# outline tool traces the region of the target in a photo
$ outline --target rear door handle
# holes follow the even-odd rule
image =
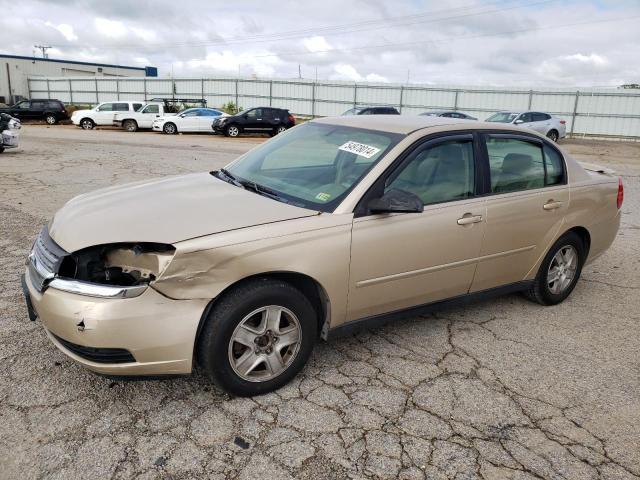
[[[560,208],[563,204],[563,202],[559,201],[549,200],[548,202],[543,205],[543,209],[548,211]]]
[[[481,222],[483,219],[482,215],[478,215],[466,214],[465,215],[457,220],[457,224],[460,225],[467,225]]]

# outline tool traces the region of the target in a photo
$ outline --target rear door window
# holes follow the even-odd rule
[[[41,111],[45,109],[45,104],[47,104],[43,101],[32,101],[31,108],[32,110],[36,110]]]
[[[532,114],[533,120],[531,120],[535,122],[540,121],[545,121],[550,119],[551,118],[550,115],[543,113],[535,112]]]
[[[547,145],[543,147],[545,161],[546,179],[546,185],[555,185],[564,183],[565,176],[564,173],[564,162],[559,152],[553,148]]]
[[[493,137],[489,136],[486,143],[490,167],[491,193],[503,193],[540,188],[545,185],[545,170],[542,146],[538,144],[515,138]]]
[[[129,111],[129,104],[125,103],[114,103],[113,106],[113,111]]]

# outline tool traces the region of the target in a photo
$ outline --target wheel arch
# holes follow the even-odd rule
[[[585,256],[584,261],[586,261],[588,257],[591,244],[591,236],[589,232],[585,227],[579,226],[574,226],[562,234],[559,238],[563,235],[567,233],[572,232],[576,233],[582,240],[585,251]]]
[[[308,275],[299,272],[287,271],[273,271],[250,275],[238,280],[224,288],[219,294],[208,303],[203,312],[199,322],[197,331],[194,340],[194,347],[193,351],[195,356],[199,339],[206,320],[213,307],[232,289],[236,288],[247,282],[259,278],[278,279],[288,283],[302,292],[312,304],[317,315],[318,327],[318,332],[320,337],[326,340],[328,337],[328,331],[330,323],[331,311],[330,299],[324,287],[315,279]]]

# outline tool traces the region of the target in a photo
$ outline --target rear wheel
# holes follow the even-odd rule
[[[45,119],[46,123],[50,125],[54,125],[58,122],[57,117],[53,114],[46,114]]]
[[[275,128],[274,129],[272,135],[274,136],[282,133],[286,131],[287,128],[285,126],[281,125]]]
[[[4,152],[5,148],[4,150],[4,147],[0,146],[0,153]]]
[[[555,242],[544,259],[532,286],[525,293],[528,298],[543,305],[554,305],[562,302],[571,294],[580,276],[585,257],[585,248],[582,240],[575,232],[568,232]]]
[[[197,359],[209,378],[226,391],[236,396],[251,396],[270,392],[286,384],[302,369],[311,354],[316,338],[317,324],[315,311],[307,297],[290,284],[279,280],[260,278],[242,284],[225,294],[216,304],[208,315],[197,345]]]
[[[176,134],[177,132],[177,128],[175,124],[170,122],[164,124],[163,129],[164,133],[169,134]]]
[[[553,141],[556,142],[558,141],[559,135],[557,130],[552,130],[547,133],[547,137]]]
[[[134,120],[128,119],[130,120],[125,120],[123,124],[123,128],[128,132],[136,132],[138,129],[138,125],[136,121]]]
[[[225,131],[225,135],[229,137],[237,137],[240,133],[240,128],[235,125],[231,125],[226,127]]]
[[[82,129],[89,130],[93,129],[95,127],[95,123],[90,119],[89,118],[85,118],[81,120],[79,124]]]

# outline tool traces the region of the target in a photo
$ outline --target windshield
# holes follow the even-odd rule
[[[342,116],[357,115],[364,109],[362,108],[352,108],[342,113]]]
[[[240,181],[247,181],[272,192],[277,199],[308,208],[328,212],[333,211],[338,204],[358,182],[404,135],[333,125],[306,123],[277,136],[272,140],[252,150],[228,166],[227,170]]]
[[[488,122],[511,123],[518,115],[518,113],[504,112],[499,112],[486,119],[487,123]]]

